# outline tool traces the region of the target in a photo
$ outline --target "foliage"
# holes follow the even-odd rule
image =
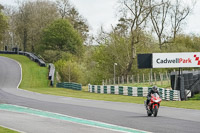
[[[64,82],[72,82],[81,83],[81,79],[83,78],[83,74],[81,70],[81,67],[77,62],[69,60],[70,61],[60,60],[55,63],[56,69],[59,73],[59,74],[61,77],[61,81]]]
[[[1,12],[1,7],[0,7],[0,41],[2,41],[2,38],[3,38],[6,29],[8,28],[8,22],[7,22],[7,19],[6,16]],[[1,6],[1,5],[0,5]]]
[[[200,41],[200,37],[199,37],[195,35],[189,35],[179,34],[181,35],[177,35],[176,38],[175,42],[170,44],[168,44],[170,45],[166,47],[166,51],[175,52],[198,52],[200,47],[199,45]]]
[[[70,4],[67,0],[58,0],[57,2],[49,0],[38,0],[32,1],[28,0],[30,1],[18,1],[18,5],[17,7],[7,6],[5,7],[4,11],[8,19],[9,24],[9,28],[4,35],[4,44],[8,45],[9,49],[9,50],[13,47],[18,47],[24,51],[27,51],[41,54],[40,47],[41,49],[41,43],[42,32],[44,28],[55,20],[59,18],[59,13],[63,13],[64,14],[63,19],[67,19],[75,29],[84,41],[87,40],[89,29],[88,30],[87,20],[82,17],[76,9],[72,6]],[[12,43],[10,38],[12,34],[13,42],[14,43]]]
[[[195,97],[188,99],[191,100],[200,100],[200,94],[196,94],[196,95],[193,96]]]
[[[46,62],[49,62],[54,63],[59,60],[61,59],[65,60],[69,60],[73,58],[77,58],[71,54],[72,53],[60,51],[54,50],[45,50],[42,54],[42,56]]]
[[[89,27],[86,20],[81,16],[75,8],[71,8],[69,11],[69,15],[66,17],[72,25],[74,29],[76,29],[81,36],[84,41],[88,38]]]
[[[73,54],[80,54],[82,47],[82,42],[81,38],[77,32],[76,32],[68,21],[63,19],[58,19],[52,23],[43,30],[42,40],[43,50],[55,50],[69,52]]]
[[[13,41],[17,41],[21,44],[22,44],[23,48],[21,48],[25,51],[34,52],[38,53],[37,52],[36,46],[38,49],[38,45],[40,41],[42,31],[44,27],[53,21],[58,17],[57,9],[54,3],[49,1],[42,0],[39,0],[35,1],[22,1],[18,3],[18,9],[16,10],[14,10],[13,14],[10,14],[11,21],[15,22],[14,23],[14,25],[12,25],[13,33],[14,35],[19,37],[18,41],[17,38]]]
[[[69,20],[69,21],[75,30],[79,31],[78,32],[81,36],[84,41],[86,41],[89,35],[88,36],[89,28],[89,27],[87,23],[86,19],[82,18],[84,17],[80,15],[77,9],[70,4],[69,0],[57,0],[56,3],[58,10],[62,19],[66,19]]]
[[[127,33],[126,36],[120,34],[116,29],[112,29],[114,30],[110,32],[105,40],[101,41],[101,44],[97,46],[94,46],[93,52],[91,52],[90,57],[86,60],[89,60],[91,63],[87,65],[88,69],[92,71],[93,74],[90,76],[92,76],[96,75],[92,82],[90,80],[90,83],[101,84],[103,79],[108,79],[113,78],[114,70],[114,63],[117,63],[117,66],[115,66],[116,70],[116,76],[123,76],[121,75],[127,76],[124,74],[128,66],[129,61],[132,57],[130,49],[131,49],[130,38],[130,37]],[[152,38],[149,34],[141,33],[141,42],[134,46],[137,49],[138,53],[143,53],[152,52],[154,49],[155,51],[160,48],[156,47]],[[130,73],[128,74],[132,74],[137,72],[138,71],[137,67],[137,63],[135,59],[133,64],[134,64]]]
[[[44,59],[46,62],[50,62],[54,63],[55,62],[61,58],[60,56],[61,56],[59,51],[51,50],[45,50],[42,54]]]

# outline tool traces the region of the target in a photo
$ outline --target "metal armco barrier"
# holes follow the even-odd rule
[[[5,51],[0,51],[0,54],[15,54],[24,55],[28,57],[33,61],[38,63],[40,66],[45,67],[46,67],[46,63],[41,59],[32,53],[19,51],[19,52]]]
[[[28,57],[33,61],[38,63],[40,66],[45,67],[46,67],[46,63],[41,59],[32,53],[26,52],[24,52],[24,55]]]
[[[56,87],[61,88],[66,88],[76,90],[82,90],[82,85],[77,83],[69,82],[61,82],[63,83],[58,83],[57,82]]]
[[[49,75],[48,79],[50,80],[50,85],[53,86],[54,84],[54,77],[55,71],[55,67],[51,62],[49,65]]]
[[[112,94],[123,95],[132,96],[141,97],[145,97],[149,94],[147,93],[153,88],[149,87],[134,87],[122,86],[118,86],[100,85],[88,85],[88,91],[93,93],[97,93]],[[174,90],[166,89],[162,88],[157,89],[159,90],[160,97],[164,100],[171,101],[180,101],[180,91],[176,90]]]

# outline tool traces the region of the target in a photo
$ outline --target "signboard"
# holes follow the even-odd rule
[[[141,69],[148,68],[152,68],[152,54],[137,54],[137,58],[138,68]]]
[[[192,67],[200,67],[200,52],[190,52],[186,53],[153,53],[152,58],[153,58],[152,61],[153,68],[175,68]]]

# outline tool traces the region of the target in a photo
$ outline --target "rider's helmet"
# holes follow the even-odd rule
[[[153,86],[152,89],[153,91],[157,91],[157,86]]]

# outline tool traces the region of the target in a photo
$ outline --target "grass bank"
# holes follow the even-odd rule
[[[62,96],[80,98],[87,99],[100,100],[109,101],[120,102],[124,102],[142,104],[146,98],[144,97],[136,97],[119,95],[105,94],[97,94],[88,92],[87,86],[83,87],[83,90],[81,91],[69,90],[71,89],[57,88],[49,87],[49,82],[47,79],[48,75],[48,71],[47,67],[39,67],[39,65],[33,62],[28,58],[24,56],[18,55],[0,55],[0,56],[4,56],[17,60],[22,65],[23,73],[23,79],[20,88],[31,91],[46,94]],[[180,108],[196,109],[200,110],[200,105],[199,107],[200,101],[198,100],[190,100],[188,101],[162,101],[161,106],[175,107]]]

